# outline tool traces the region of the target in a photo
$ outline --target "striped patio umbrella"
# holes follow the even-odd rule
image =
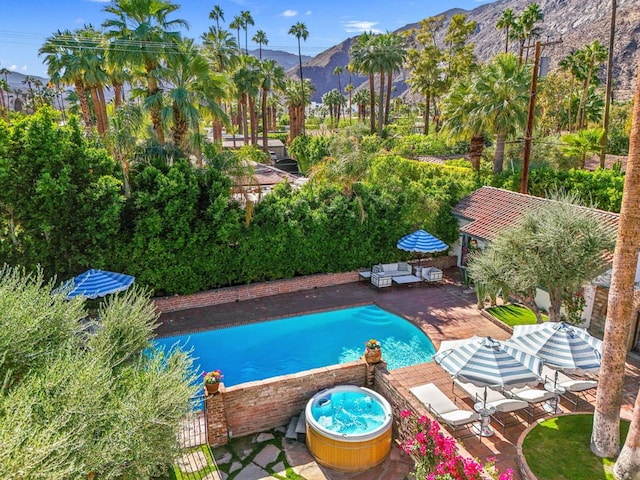
[[[443,341],[434,359],[438,364],[452,376],[466,383],[471,383],[480,387],[485,387],[485,403],[486,401],[486,388],[501,389],[507,389],[538,384],[541,378],[542,361],[533,355],[515,347],[489,337],[482,337],[474,336],[468,339],[449,341]]]
[[[397,242],[397,248],[410,252],[419,253],[435,253],[448,250],[448,245],[432,235],[421,229],[418,230],[403,237]]]
[[[540,324],[515,326],[512,337],[507,343],[537,356],[550,367],[570,373],[581,374],[598,371],[601,363],[602,349],[602,341],[592,336],[584,329],[561,322],[545,322]]]
[[[93,299],[128,289],[135,280],[134,276],[102,270],[91,269],[63,283],[58,290],[66,293],[68,299],[80,296]]]

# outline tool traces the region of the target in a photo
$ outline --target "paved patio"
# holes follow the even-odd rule
[[[464,338],[474,335],[491,336],[497,339],[507,339],[510,334],[482,316],[475,306],[475,293],[464,293],[455,271],[445,272],[445,283],[440,286],[404,286],[378,290],[369,286],[367,282],[352,283],[333,287],[321,288],[198,309],[167,313],[160,316],[161,324],[157,330],[158,335],[176,334],[240,324],[327,309],[374,303],[382,308],[407,318],[422,329],[430,338],[437,348],[442,340]],[[482,460],[488,457],[497,457],[497,466],[502,471],[507,468],[516,469],[516,457],[515,442],[526,426],[525,422],[507,428],[504,436],[497,429],[494,436],[480,440],[476,437],[469,437],[463,440],[464,447],[473,455]],[[450,375],[432,362],[391,371],[391,374],[401,394],[412,402],[418,411],[427,412],[409,391],[409,387],[432,382],[452,398]],[[640,362],[631,357],[627,365],[622,414],[625,418],[630,418],[640,382]],[[380,478],[380,472],[357,476],[358,480],[374,480]],[[593,411],[593,406],[582,403],[581,411]],[[573,406],[562,402],[561,407],[570,412]],[[326,478],[340,478],[327,475]]]

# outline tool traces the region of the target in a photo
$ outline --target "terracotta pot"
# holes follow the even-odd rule
[[[381,348],[373,349],[366,348],[365,353],[365,358],[366,362],[370,364],[374,364],[380,362],[381,360]]]
[[[219,389],[219,382],[217,383],[205,383],[205,387],[206,393],[207,395],[211,395],[217,393]]]

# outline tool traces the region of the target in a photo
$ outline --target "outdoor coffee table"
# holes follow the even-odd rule
[[[398,285],[407,285],[421,282],[421,279],[419,277],[410,274],[410,275],[396,276],[392,277],[393,284],[394,283]]]

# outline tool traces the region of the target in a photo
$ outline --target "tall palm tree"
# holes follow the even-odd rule
[[[333,75],[337,75],[338,81],[338,90],[342,95],[341,79],[341,75],[344,71],[343,67],[339,66],[336,66],[333,71]],[[340,116],[340,112],[338,112],[338,117]]]
[[[578,52],[577,50],[572,52],[565,58],[559,62],[560,69],[569,73],[570,77],[570,86],[568,94],[568,104],[567,108],[568,116],[568,127],[569,132],[573,132],[573,124],[572,107],[574,95],[574,86],[575,80],[581,76],[582,68]]]
[[[269,95],[272,90],[280,90],[284,89],[285,83],[285,72],[283,68],[277,64],[275,60],[270,59],[260,63],[262,96],[261,103],[262,125],[262,140],[263,150],[268,154],[268,134],[269,124],[267,120],[268,106],[267,108]]]
[[[241,124],[243,128],[245,145],[249,145],[249,130],[246,125],[250,120],[251,130],[251,144],[255,145],[257,142],[257,122],[255,106],[255,101],[259,91],[261,82],[259,62],[255,57],[245,55],[241,57],[239,68],[236,69],[232,76],[233,82],[237,91],[239,108],[241,116]]]
[[[601,44],[598,40],[594,40],[593,42],[587,45],[582,49],[578,51],[578,57],[583,65],[584,76],[581,95],[576,120],[577,128],[580,129],[586,126],[585,106],[589,87],[594,81],[598,81],[597,77],[595,77],[596,67],[606,60],[608,51],[605,46]]]
[[[478,94],[480,101],[475,107],[479,110],[478,114],[491,124],[496,135],[496,147],[493,168],[494,173],[502,173],[506,138],[515,136],[524,129],[528,109],[529,93],[530,69],[522,66],[515,55],[507,53],[498,55],[479,73],[477,81],[473,84]]]
[[[638,259],[638,244],[640,244],[640,209],[636,208],[640,194],[640,82],[637,78],[635,89],[629,155],[626,170],[617,239],[614,252],[611,285],[609,291],[602,356],[594,415],[593,429],[591,439],[591,450],[600,457],[613,457],[617,455],[619,447],[619,437],[620,410],[628,343],[631,325],[636,271]],[[636,399],[631,426],[626,441],[614,466],[615,478],[627,480],[637,479],[640,474],[640,394]]]
[[[245,55],[248,55],[248,29],[249,25],[253,26],[255,25],[253,17],[249,11],[241,11],[240,15],[241,23],[241,27],[245,32]]]
[[[299,63],[300,77],[301,99],[305,101],[304,85],[304,81],[302,65],[301,54],[301,39],[305,41],[308,37],[309,33],[305,23],[301,22],[297,22],[296,24],[290,27],[288,34],[293,35],[297,38],[298,50]],[[301,117],[302,133],[305,133],[305,103],[302,107]]]
[[[44,63],[47,65],[47,71],[54,84],[69,85],[74,87],[81,109],[82,118],[86,128],[90,130],[93,124],[86,94],[86,87],[83,66],[80,56],[76,54],[79,49],[77,45],[75,34],[69,30],[59,30],[55,33],[46,39],[43,45],[39,50],[38,55],[45,55]]]
[[[265,32],[262,30],[258,30],[254,36],[253,35],[252,41],[258,44],[259,46],[259,59],[262,60],[262,46],[264,45],[268,45],[268,39]]]
[[[220,26],[219,24],[220,20],[224,21],[224,13],[220,5],[214,5],[214,8],[210,11],[209,15],[209,19],[212,19],[216,21],[216,29],[220,31]]]
[[[449,133],[455,138],[465,139],[470,138],[470,157],[473,168],[479,172],[484,145],[484,135],[488,128],[486,118],[479,114],[479,109],[475,107],[481,102],[473,83],[474,79],[463,79],[454,85],[444,102],[443,115],[445,119],[443,126],[443,131]]]
[[[119,63],[130,65],[132,70],[143,69],[147,86],[147,97],[160,98],[158,80],[156,74],[161,65],[163,60],[175,52],[175,44],[181,37],[179,32],[170,29],[182,27],[188,28],[188,23],[181,19],[169,20],[168,17],[180,7],[178,5],[166,0],[115,0],[103,10],[114,16],[103,23],[107,37],[110,41],[109,47],[111,56]],[[165,141],[164,132],[160,115],[162,104],[149,104],[150,113],[158,144],[163,145]]]
[[[544,20],[544,15],[540,7],[537,3],[529,3],[525,9],[519,17],[514,27],[514,33],[517,33],[520,42],[519,57],[519,61],[522,62],[524,50],[526,45],[528,52],[532,44],[533,39],[539,36],[540,32],[540,28],[536,24]]]
[[[202,115],[201,111],[205,110],[215,117],[226,120],[226,116],[220,106],[219,101],[223,97],[225,80],[223,75],[212,73],[206,59],[194,44],[193,40],[189,39],[181,42],[178,46],[178,50],[162,73],[169,86],[161,113],[163,123],[171,125],[173,143],[185,153],[190,153],[189,132],[197,133]],[[148,98],[148,102],[154,102],[153,98]]]
[[[353,98],[353,102],[357,105],[358,109],[358,121],[365,121],[367,114],[367,107],[370,103],[370,91],[367,89],[360,89],[354,94]]]
[[[505,31],[505,53],[508,53],[509,41],[510,29],[513,28],[516,22],[516,16],[511,8],[508,8],[503,11],[496,24],[496,28],[500,29]]]
[[[237,30],[236,31],[236,32],[238,48],[240,51],[240,44],[241,46],[240,39],[240,31],[243,27],[243,25],[242,18],[238,15],[234,17],[233,21],[229,23],[229,28]]]
[[[374,91],[375,85],[374,74],[376,71],[369,50],[369,45],[374,35],[364,31],[351,46],[350,53],[352,58],[351,63],[354,69],[369,77],[369,99],[370,133],[374,134],[376,129],[375,122],[375,95]]]
[[[313,92],[313,86],[309,80],[305,80],[306,86],[299,82],[288,79],[285,86],[284,94],[290,120],[289,143],[298,136],[304,133],[304,109],[309,100],[309,98]]]

